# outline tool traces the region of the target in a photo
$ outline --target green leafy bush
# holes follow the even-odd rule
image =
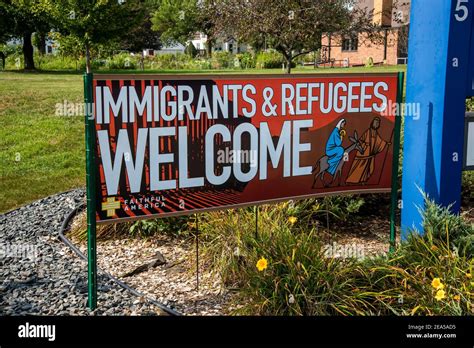
[[[15,55],[21,55],[22,53],[22,47],[21,45],[11,44],[0,44],[0,51],[4,53],[6,56]]]
[[[143,220],[139,220],[134,222],[126,222],[114,224],[101,225],[97,226],[97,239],[106,239],[120,237],[130,237],[145,238],[154,235],[170,235],[176,237],[185,237],[190,234],[188,222],[190,221],[190,217],[184,216],[179,217]],[[85,212],[84,212],[76,217],[68,234],[74,238],[81,240],[86,240],[87,236],[87,222]]]
[[[234,56],[229,52],[214,52],[212,56],[211,63],[211,67],[214,69],[223,69],[234,68]]]
[[[182,69],[192,69],[194,59],[186,54],[162,54],[154,56],[149,58],[148,63],[144,67],[152,69],[163,69],[167,70]]]
[[[237,54],[236,57],[239,61],[240,65],[240,68],[244,69],[248,69],[255,68],[256,64],[256,60],[254,55],[249,52],[244,52],[246,53]]]
[[[131,224],[129,231],[132,236],[147,237],[156,234],[165,234],[174,236],[178,236],[187,235],[188,227],[188,217],[177,217],[173,218],[166,218],[146,220],[140,220],[135,222]]]
[[[350,215],[358,213],[360,209],[364,203],[364,198],[359,196],[345,195],[339,195],[335,196],[329,196],[324,198],[323,203],[323,208],[329,211],[330,214],[340,220],[346,220]]]
[[[111,58],[107,59],[106,67],[111,70],[134,69],[136,69],[139,64],[137,57],[131,55],[127,53],[122,53],[112,56]]]
[[[269,69],[282,68],[283,64],[286,63],[281,53],[274,51],[264,51],[266,52],[261,52],[257,55],[256,62],[256,67],[260,69]],[[292,63],[292,67],[293,67],[297,66],[296,65],[294,61]]]
[[[194,45],[191,43],[190,43],[186,46],[185,51],[185,53],[192,58],[194,58],[197,54],[198,52]]]
[[[423,222],[424,230],[430,232],[430,236],[435,239],[444,241],[448,244],[449,248],[457,250],[458,253],[465,255],[471,259],[474,255],[474,225],[468,223],[458,216],[451,214],[449,208],[440,207],[427,197],[425,199],[425,212]]]
[[[256,60],[256,67],[260,69],[264,69],[281,68],[284,61],[283,56],[279,53],[275,51],[269,51],[265,52],[261,52],[257,55]]]
[[[467,98],[466,101],[466,111],[470,112],[474,112],[474,97],[470,97],[472,98]]]
[[[366,60],[365,67],[368,68],[372,68],[374,65],[374,61],[372,57],[368,57]]]

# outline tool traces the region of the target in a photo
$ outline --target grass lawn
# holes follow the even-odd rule
[[[64,101],[73,102],[81,102],[83,98],[82,76],[79,72],[63,71],[27,73],[9,71],[11,72],[0,72],[0,147],[1,153],[0,212],[4,212],[48,195],[85,185],[84,127],[82,117],[55,116],[56,104]],[[293,73],[349,73],[396,72],[405,70],[405,66],[389,66],[391,67],[315,69],[310,67],[293,69]],[[281,69],[269,70],[254,70],[207,70],[192,71],[188,70],[144,71],[147,73],[281,73]],[[140,69],[126,73],[141,73]]]

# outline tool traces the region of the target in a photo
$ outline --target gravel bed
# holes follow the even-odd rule
[[[219,276],[200,259],[199,272],[199,287],[197,289],[195,244],[193,240],[172,237],[165,235],[158,235],[146,238],[126,238],[103,240],[99,240],[97,244],[99,266],[114,276],[148,297],[173,308],[184,315],[224,315],[231,314],[236,308],[231,301],[234,294],[223,287]],[[161,253],[166,260],[166,264],[153,268],[129,277],[121,277],[125,274],[150,261],[157,252]],[[74,244],[78,246],[83,253],[86,249],[86,243],[74,239]],[[78,219],[84,218],[78,215]]]
[[[138,298],[112,281],[103,274],[98,273],[98,308],[91,312],[87,307],[87,264],[68,248],[58,237],[63,219],[86,197],[83,188],[45,198],[0,216],[0,315],[166,315],[161,309],[149,302],[144,298]]]

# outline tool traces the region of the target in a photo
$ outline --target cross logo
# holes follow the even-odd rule
[[[120,208],[121,206],[120,201],[116,201],[115,198],[116,197],[108,197],[105,202],[102,202],[102,211],[107,211],[107,217],[113,217],[115,214],[115,210]]]

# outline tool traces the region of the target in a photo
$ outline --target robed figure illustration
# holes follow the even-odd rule
[[[345,119],[341,119],[336,126],[330,135],[327,141],[326,146],[326,154],[328,157],[328,162],[327,160],[329,166],[327,170],[328,173],[334,176],[339,163],[343,157],[344,153],[344,149],[342,146],[342,140],[345,135],[344,127],[346,123]]]
[[[346,119],[341,119],[331,133],[326,143],[325,151],[325,155],[319,158],[312,170],[314,174],[314,178],[312,186],[313,190],[316,186],[318,178],[326,188],[330,184],[335,183],[338,178],[340,186],[343,167],[345,162],[344,159],[344,155],[348,156],[353,151],[357,151],[362,152],[363,150],[360,146],[357,131],[354,131],[353,135],[349,137],[351,144],[345,148],[342,146],[344,137],[346,136],[346,132],[344,128],[346,123]],[[324,180],[324,173],[329,173],[332,177],[331,183],[326,183]]]
[[[365,184],[371,177],[374,171],[375,165],[375,157],[386,149],[391,143],[384,140],[379,135],[378,131],[381,122],[379,117],[375,117],[372,121],[370,127],[362,135],[359,140],[361,146],[363,151],[359,151],[355,157],[348,174],[346,181],[349,184]]]

